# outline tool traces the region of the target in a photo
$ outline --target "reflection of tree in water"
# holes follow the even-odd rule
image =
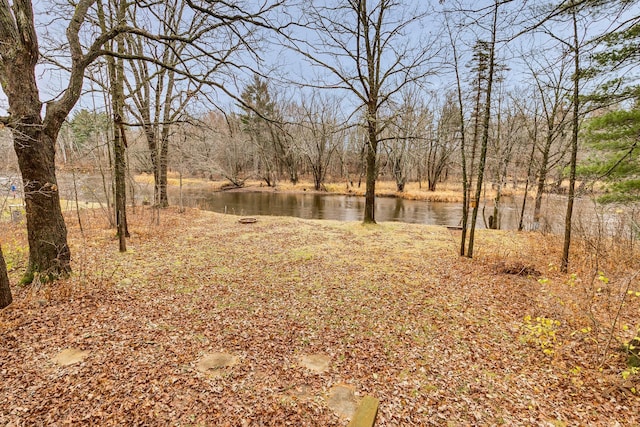
[[[405,205],[404,207],[403,199],[399,198],[395,198],[394,212],[393,219],[401,218],[402,217],[405,210]]]
[[[323,219],[327,219],[327,212],[325,212],[325,197],[318,195],[313,195],[312,202],[313,209],[312,214],[312,218]]]
[[[431,223],[443,225],[448,224],[452,224],[456,222],[455,215],[459,211],[452,211],[448,206],[441,203],[437,203],[427,202],[426,205],[431,221],[428,222]]]
[[[345,221],[360,221],[364,207],[364,198],[352,196],[309,194],[233,192],[222,192],[186,191],[184,197],[185,205],[221,213],[240,215],[260,215],[291,216],[310,219],[321,219]],[[379,198],[376,205],[376,216],[379,221],[396,221],[423,224],[432,224],[446,226],[460,226],[461,208],[459,203],[444,203],[408,200],[395,198]],[[547,201],[544,216],[548,218],[552,232],[556,232],[563,222],[562,216],[558,214],[566,202],[562,197]],[[503,229],[516,229],[518,219],[516,202],[511,198],[503,198],[502,221]],[[578,199],[578,206],[584,206],[585,224],[589,221],[593,221],[593,207]],[[479,218],[478,227],[483,229],[484,223]]]

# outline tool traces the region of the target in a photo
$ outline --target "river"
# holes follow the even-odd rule
[[[326,219],[344,221],[360,221],[363,217],[365,197],[306,192],[261,192],[237,191],[217,192],[187,189],[183,193],[184,206],[223,213],[244,216],[270,215],[275,216],[289,216],[310,219]],[[461,203],[453,203],[418,201],[392,197],[377,197],[376,202],[376,222],[394,221],[455,227],[461,225]],[[611,231],[634,227],[626,212],[616,208],[596,205],[589,198],[578,198],[575,205],[573,221],[574,227],[589,234],[600,228]],[[80,175],[75,186],[70,176],[59,179],[62,198],[74,200],[74,187],[81,201],[98,202],[105,200],[101,177]],[[559,234],[563,232],[566,207],[566,197],[557,195],[545,195],[543,201],[542,218],[539,230]],[[503,197],[501,205],[501,229],[510,230],[517,229],[523,198]],[[493,212],[493,200],[481,201],[477,228],[485,228],[485,221]],[[151,185],[136,185],[135,194],[138,203],[153,198]],[[533,200],[528,200],[524,218],[525,229],[532,229]],[[172,205],[179,204],[179,193],[177,188],[169,187],[169,198]]]
[[[257,192],[218,192],[184,191],[183,196],[184,206],[223,213],[245,216],[270,215],[277,216],[289,216],[310,219],[326,219],[344,221],[362,221],[365,201],[364,197],[315,193]],[[429,224],[453,227],[461,226],[461,203],[455,203],[418,201],[392,197],[377,197],[375,217],[377,222],[396,221],[410,223]],[[543,210],[545,231],[560,232],[562,228],[564,212],[566,208],[564,198],[548,196]],[[501,204],[501,229],[517,229],[522,201],[511,197],[504,197]],[[488,199],[486,206],[481,202],[477,228],[486,228],[482,210],[484,206],[484,217],[488,218],[493,212],[493,202]],[[170,191],[170,204],[178,204],[178,194]],[[525,223],[531,223],[531,209],[527,209],[525,216]],[[533,202],[528,202],[530,208]]]

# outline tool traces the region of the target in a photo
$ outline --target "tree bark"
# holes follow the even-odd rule
[[[549,158],[551,147],[553,140],[553,130],[555,117],[551,117],[551,121],[548,127],[546,141],[545,145],[543,149],[539,172],[534,205],[533,222],[533,226],[536,231],[539,227],[540,223],[542,200],[546,183],[549,164]]]
[[[524,228],[524,215],[525,213],[531,178],[532,168],[535,156],[536,146],[538,132],[537,115],[537,110],[534,116],[533,128],[533,132],[530,132],[530,136],[532,140],[532,147],[527,169],[527,173],[524,192],[522,205],[519,217],[518,231],[522,231]]]
[[[464,100],[462,90],[462,83],[460,73],[457,50],[456,44],[451,30],[447,22],[447,29],[450,39],[453,52],[454,68],[456,79],[456,99],[458,107],[458,127],[460,134],[460,143],[461,165],[463,191],[462,214],[461,223],[462,229],[459,250],[459,256],[465,255],[469,205],[469,182],[467,166],[466,143],[465,133]]]
[[[490,46],[489,59],[489,64],[487,80],[487,89],[484,113],[482,135],[481,148],[476,185],[475,198],[476,204],[472,212],[471,225],[469,236],[468,250],[466,256],[472,259],[473,255],[475,232],[479,206],[479,202],[482,190],[487,151],[491,113],[491,100],[495,59],[495,51],[498,11],[499,3],[495,1],[492,28],[492,38]]]
[[[375,224],[375,188],[377,176],[377,150],[378,146],[377,123],[377,99],[372,103],[375,107],[369,106],[367,124],[367,130],[368,140],[366,154],[366,179],[364,223],[367,224]]]
[[[114,165],[114,193],[115,215],[120,252],[126,252],[126,240],[129,236],[126,213],[126,140],[124,122],[124,70],[123,59],[109,56],[106,58],[110,88],[109,88],[113,118],[113,132],[114,138],[113,143]],[[107,26],[106,15],[102,3],[98,3],[98,17],[102,30],[106,31]],[[125,54],[123,35],[118,35],[112,45],[120,56]],[[121,2],[116,12],[116,19],[120,22],[124,22],[126,10],[126,2]]]
[[[70,273],[70,252],[67,241],[67,232],[61,210],[55,170],[55,143],[64,118],[79,94],[80,87],[71,79],[69,91],[59,101],[50,103],[44,121],[41,115],[42,106],[36,82],[35,69],[39,56],[39,52],[33,17],[33,12],[30,2],[15,2],[12,10],[7,2],[0,3],[0,81],[9,102],[11,114],[6,123],[13,133],[14,145],[24,185],[24,189],[29,249],[29,264],[21,282],[25,284],[33,281],[36,275],[42,274],[41,280],[51,280]]]
[[[9,305],[12,301],[12,297],[11,293],[10,286],[6,264],[3,256],[1,246],[0,249],[0,309],[4,308]]]
[[[119,111],[114,112],[114,167],[115,189],[115,202],[117,231],[119,239],[119,252],[126,252],[126,237],[129,237],[126,212],[126,162],[124,126],[121,118],[122,109],[117,100],[112,100],[115,108],[117,106]]]
[[[580,101],[579,95],[580,75],[580,46],[579,42],[576,12],[574,10],[572,14],[574,37],[574,43],[573,48],[575,57],[574,58],[573,106],[572,129],[571,152],[570,171],[568,197],[568,201],[565,220],[565,228],[562,257],[561,262],[561,272],[566,273],[568,269],[571,238],[572,219],[575,194],[576,173],[579,130],[579,123]]]
[[[24,122],[14,128],[14,147],[16,152],[24,186],[25,203],[29,249],[29,263],[25,274],[21,282],[25,284],[31,283],[37,274],[42,274],[41,280],[50,281],[60,276],[64,276],[70,273],[70,251],[67,241],[67,231],[61,209],[55,170],[55,138],[42,132],[41,125],[35,123],[31,125]]]

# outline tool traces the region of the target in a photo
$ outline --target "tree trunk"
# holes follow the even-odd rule
[[[119,252],[126,252],[126,237],[129,237],[126,213],[126,141],[125,130],[123,122],[124,106],[124,72],[122,59],[117,59],[109,58],[109,64],[111,91],[111,99],[113,111],[114,133],[114,168],[115,190],[115,202],[117,231],[119,239]],[[118,46],[117,48],[119,52],[124,52],[121,36],[116,42]]]
[[[173,121],[171,103],[173,98],[173,94],[175,90],[175,73],[172,71],[168,71],[168,79],[167,86],[163,108],[163,120],[158,157],[158,170],[156,184],[158,195],[157,202],[160,208],[165,208],[169,206],[167,193],[168,179],[167,169],[168,165],[169,140],[171,123]]]
[[[451,30],[447,24],[449,34],[453,51],[454,67],[456,78],[456,91],[458,107],[458,126],[460,134],[460,143],[462,182],[463,186],[463,196],[461,226],[462,226],[461,237],[459,251],[459,256],[464,256],[466,247],[466,238],[468,222],[469,198],[469,182],[467,168],[467,163],[465,130],[464,104],[463,97],[456,45],[452,35]]]
[[[159,180],[157,184],[159,192],[159,207],[165,208],[169,206],[167,193],[168,179],[167,167],[168,163],[168,149],[169,143],[168,138],[161,140],[161,149],[159,159],[159,175],[158,173]]]
[[[577,20],[575,10],[572,15],[573,20],[574,40],[574,44],[573,48],[575,57],[574,62],[573,109],[571,151],[570,174],[570,180],[568,194],[568,201],[565,220],[565,228],[563,248],[560,271],[566,273],[568,269],[571,236],[572,220],[575,192],[579,127],[579,120],[580,100],[579,95],[580,73],[580,48],[578,35]]]
[[[9,9],[8,4],[0,4],[0,82],[9,104],[11,115],[5,123],[12,131],[15,149],[24,187],[29,251],[29,263],[21,283],[31,283],[36,275],[41,274],[41,279],[50,280],[70,273],[70,252],[67,242],[67,232],[61,210],[55,170],[55,142],[66,113],[66,97],[47,106],[46,124],[41,115],[42,107],[36,82],[35,67],[39,57],[39,53],[31,6],[28,2],[13,3],[13,11]],[[18,14],[20,19],[14,20],[11,12]]]
[[[12,301],[12,297],[11,293],[10,286],[6,264],[3,256],[1,246],[0,249],[0,309],[4,308],[9,305]]]
[[[541,163],[538,175],[538,180],[534,205],[533,222],[533,227],[536,231],[539,228],[540,222],[542,198],[547,178],[549,158],[553,138],[552,133],[552,125],[549,125],[547,133],[547,140],[546,140],[542,155]]]
[[[140,114],[143,125],[144,134],[146,139],[150,157],[154,179],[154,195],[153,200],[155,205],[159,205],[159,197],[160,193],[159,180],[158,154],[156,136],[156,128],[151,124],[151,120],[148,111],[149,105],[143,105],[140,109]]]
[[[55,173],[55,139],[44,133],[39,122],[39,117],[35,116],[31,124],[24,122],[14,128],[14,147],[16,152],[24,186],[24,198],[25,202],[29,248],[29,264],[21,283],[27,284],[32,282],[36,274],[42,274],[45,281],[53,280],[57,277],[67,275],[70,271],[70,252],[67,241],[67,231],[60,205],[59,193]]]
[[[115,190],[115,199],[116,217],[117,231],[119,239],[119,252],[126,252],[126,237],[128,237],[128,230],[126,212],[126,164],[124,136],[124,127],[122,123],[122,118],[118,112],[114,112],[114,168]]]
[[[528,195],[531,178],[532,167],[534,160],[536,147],[537,137],[537,114],[534,118],[534,123],[533,140],[531,153],[529,157],[526,180],[523,198],[523,201],[520,213],[519,220],[518,231],[522,231],[524,227],[524,215],[525,213]]]
[[[367,125],[368,137],[368,141],[366,153],[366,179],[364,223],[367,224],[375,224],[375,189],[377,174],[377,146],[378,148],[376,115],[375,108],[369,107],[369,116]]]
[[[496,1],[494,4],[494,11],[492,27],[492,38],[490,46],[489,59],[489,64],[487,80],[487,89],[486,98],[483,121],[481,148],[476,186],[475,198],[476,204],[472,212],[471,225],[469,236],[468,250],[466,256],[470,258],[473,258],[474,241],[476,225],[479,207],[479,202],[482,190],[487,151],[491,113],[491,99],[495,59],[495,51],[498,10],[499,5]]]

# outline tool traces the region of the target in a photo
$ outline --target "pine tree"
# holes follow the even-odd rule
[[[599,104],[608,111],[604,114],[590,119],[585,127],[584,137],[588,145],[595,150],[595,154],[582,165],[580,172],[583,176],[604,180],[607,184],[607,193],[598,200],[604,203],[632,203],[640,200],[640,168],[638,148],[640,137],[640,86],[635,73],[629,71],[640,65],[640,17],[637,13],[625,21],[625,25],[603,36],[603,45],[599,52],[594,55],[595,65],[589,72],[595,75],[611,76],[590,98],[595,103]],[[612,3],[616,3],[621,12],[629,11],[632,6],[637,6],[637,1],[620,0],[608,3],[607,8],[612,8]],[[593,1],[591,6],[595,9],[602,6],[601,2]]]

